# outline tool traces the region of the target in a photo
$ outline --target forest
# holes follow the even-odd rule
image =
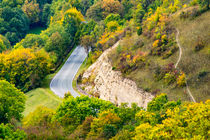
[[[210,117],[210,92],[208,88],[210,81],[209,60],[210,56],[209,23],[210,11],[209,0],[0,0],[0,139],[17,139],[21,140],[30,139],[70,139],[74,140],[93,139],[101,140],[110,139],[114,140],[145,139],[209,139]],[[120,45],[110,54],[109,59],[112,64],[113,70],[120,71],[124,77],[129,78],[136,82],[139,88],[152,93],[155,97],[145,108],[139,107],[134,103],[130,105],[126,103],[119,105],[98,98],[97,94],[91,93],[92,97],[82,96],[74,98],[70,93],[66,93],[60,104],[54,109],[41,105],[27,115],[23,115],[28,98],[25,93],[42,86],[46,77],[50,74],[56,73],[70,52],[78,45],[82,45],[89,54],[86,62],[87,66],[93,64],[102,53],[115,44],[121,39]],[[175,56],[179,49],[176,38],[177,31],[188,33],[192,24],[196,26],[193,36],[182,34],[181,38],[185,45],[186,53],[183,61],[178,68],[174,62]],[[197,102],[191,102],[184,89],[189,86],[192,90]],[[76,79],[79,84],[91,83],[94,87],[93,79]],[[82,77],[82,72],[79,77]]]

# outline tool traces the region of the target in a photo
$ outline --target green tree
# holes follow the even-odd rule
[[[86,14],[87,17],[96,20],[94,21],[99,21],[103,19],[103,15],[102,11],[103,13],[102,4],[100,1],[90,7],[87,11]]]
[[[22,47],[27,48],[31,48],[35,46],[35,47],[39,47],[40,48],[44,47],[46,42],[47,38],[48,37],[34,34],[27,34],[25,38],[23,39],[18,43],[17,42],[15,46],[14,47],[14,48],[18,48]]]
[[[0,16],[0,33],[6,37],[11,43],[11,45],[13,45],[17,42],[24,37],[25,37],[25,35],[29,29],[29,21],[27,17],[21,9],[17,8],[11,8],[6,6],[1,9]]]
[[[132,7],[134,6],[133,3],[129,0],[122,0],[121,2],[124,8],[124,15],[125,19],[129,20],[130,19],[132,18]]]
[[[54,110],[48,108],[43,106],[40,106],[36,108],[36,109],[23,119],[23,128],[27,134],[27,139],[56,139],[65,138],[65,136],[63,128],[56,120],[53,120],[53,119],[55,112]]]
[[[28,49],[22,48],[17,48],[19,49],[15,49],[8,53],[4,54],[0,54],[0,70],[1,68],[0,75],[1,79],[5,79],[11,83],[17,85],[15,86],[23,91],[27,91],[30,88],[34,88],[41,85],[41,79],[43,79],[50,71],[52,64],[52,62],[50,56],[43,50],[45,49],[37,50],[32,49],[26,48]]]
[[[123,12],[123,7],[121,3],[117,0],[102,0],[103,18],[104,16],[104,18],[108,16],[108,15],[112,13],[115,14],[120,14],[120,16]]]
[[[8,38],[3,37],[5,36],[0,35],[0,54],[3,50],[4,51],[11,48],[10,42],[6,39]]]
[[[90,7],[91,6],[94,4],[94,0],[81,0],[80,2],[81,6],[81,10],[84,15],[85,15],[87,11]]]
[[[14,129],[11,125],[7,124],[6,125],[2,124],[0,124],[0,139],[10,140],[15,139],[21,140],[25,140],[26,136],[25,132],[21,130],[17,129],[18,130],[14,130]]]
[[[138,3],[136,10],[134,12],[134,16],[133,16],[136,23],[136,24],[140,24],[141,23],[145,13],[145,11],[140,3],[139,5]]]
[[[107,27],[108,31],[113,32],[117,30],[119,26],[120,25],[116,22],[118,21],[110,21],[107,25]]]
[[[25,93],[23,93],[8,82],[3,80],[0,80],[0,123],[7,123],[13,118],[20,120],[22,117],[22,113],[24,110],[25,106],[25,102],[26,98],[24,94]]]
[[[97,25],[95,21],[94,20],[90,20],[88,23],[84,24],[82,24],[81,36],[85,35],[89,35],[93,32],[96,25]]]
[[[92,115],[92,116],[96,116],[98,112],[112,108],[116,107],[112,104],[112,103],[95,98],[90,98],[86,96],[83,96],[79,97],[75,97],[77,98],[71,97],[70,97],[63,101],[63,102],[58,108],[56,112],[55,118],[65,126],[71,128],[69,129],[73,130],[80,124],[84,121],[86,117]]]
[[[104,137],[104,138],[108,139],[116,135],[117,131],[119,128],[121,120],[116,113],[114,113],[110,110],[106,111],[103,111],[103,112],[99,114],[98,118],[96,118],[94,119],[92,124],[91,125],[91,129],[88,135],[88,138],[91,139],[99,139]]]
[[[40,18],[39,20],[40,13],[39,4],[35,3],[37,2],[33,0],[29,2],[29,0],[26,0],[23,6],[22,5],[22,9],[29,19],[31,24],[33,24],[39,22]]]
[[[51,11],[51,5],[49,4],[45,4],[43,8],[43,9],[41,17],[41,22],[47,26],[49,23]]]
[[[136,127],[135,132],[136,134],[135,139],[187,139],[208,139],[208,128],[210,127],[209,120],[210,115],[209,113],[210,101],[208,100],[204,103],[187,103],[180,106],[178,106],[172,109],[167,110],[165,115],[166,116],[160,123],[154,124],[156,125],[147,122],[143,123]],[[151,120],[153,119],[150,116]],[[150,115],[145,115],[148,116]]]
[[[199,5],[203,8],[208,10],[210,7],[209,8],[210,1],[208,0],[198,0]]]
[[[17,7],[21,7],[21,6],[24,2],[24,0],[2,0],[3,7],[4,6]]]
[[[51,52],[55,52],[55,54],[57,54],[58,59],[60,56],[61,58],[64,53],[66,49],[65,42],[62,37],[59,33],[60,32],[56,32],[52,34],[48,39],[45,46],[46,51]]]
[[[118,14],[109,14],[105,19],[104,21],[106,25],[107,24],[111,21],[117,21],[119,23],[121,19],[120,15]]]
[[[161,94],[159,95],[150,102],[148,103],[147,107],[147,111],[152,112],[160,111],[162,109],[163,105],[167,103],[168,101],[167,95],[165,94]]]
[[[140,36],[142,33],[142,27],[140,26],[137,30],[137,34]]]
[[[87,54],[89,53],[89,49],[93,46],[94,42],[94,41],[93,37],[89,35],[86,35],[82,37],[81,41],[81,45],[84,47]]]
[[[23,122],[23,126],[25,127],[36,126],[50,124],[52,122],[52,118],[55,113],[54,111],[48,108],[43,106],[40,106],[36,108],[36,110],[30,113],[24,118],[22,122]]]

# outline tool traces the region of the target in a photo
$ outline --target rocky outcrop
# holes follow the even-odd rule
[[[105,51],[98,59],[94,64],[89,67],[87,71],[83,74],[83,79],[90,79],[90,77],[94,77],[93,81],[93,85],[88,82],[86,82],[86,84],[81,85],[83,89],[87,92],[94,94],[99,94],[100,98],[106,100],[108,100],[116,104],[120,104],[125,102],[129,103],[129,105],[134,102],[135,103],[142,107],[146,107],[148,102],[152,100],[153,96],[151,93],[146,92],[141,89],[138,88],[135,82],[129,79],[125,78],[122,77],[121,72],[112,70],[112,67],[107,55],[112,49],[116,48],[119,44],[119,42],[117,42],[113,47]]]

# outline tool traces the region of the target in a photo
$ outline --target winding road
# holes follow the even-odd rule
[[[69,92],[75,97],[80,96],[73,88],[72,84],[73,80],[79,69],[81,65],[84,61],[87,56],[87,55],[84,48],[80,46],[77,46],[75,50],[72,53],[63,66],[60,70],[55,76],[52,80],[50,84],[50,88],[54,93],[60,97],[64,98],[65,93]]]

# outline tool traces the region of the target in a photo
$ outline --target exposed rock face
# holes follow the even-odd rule
[[[97,93],[99,94],[101,99],[108,100],[114,103],[119,104],[127,102],[129,105],[134,102],[138,104],[138,105],[142,107],[146,107],[148,102],[151,101],[154,96],[150,93],[144,91],[138,88],[137,87],[136,83],[131,80],[122,77],[120,72],[112,70],[112,68],[111,64],[108,59],[107,55],[112,49],[116,48],[119,44],[119,42],[117,42],[113,47],[105,51],[98,59],[94,64],[89,67],[87,71],[83,74],[83,79],[86,78],[88,79],[91,75],[95,77],[94,82],[94,86],[87,84],[83,85],[83,88],[88,92]]]

